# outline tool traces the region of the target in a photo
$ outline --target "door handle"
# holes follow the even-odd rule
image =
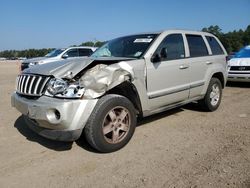
[[[205,63],[208,65],[212,64],[214,63],[209,61]]]
[[[186,69],[190,67],[187,65],[181,65],[180,64],[179,69]]]

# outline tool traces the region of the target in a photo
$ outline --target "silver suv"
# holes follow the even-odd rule
[[[90,58],[74,60],[70,62],[55,62],[28,69],[18,76],[16,90],[12,96],[12,106],[17,108],[24,116],[27,124],[32,130],[45,137],[52,139],[64,141],[73,141],[83,135],[92,147],[101,152],[110,152],[118,150],[127,144],[133,135],[137,122],[137,117],[144,117],[189,103],[197,100],[206,111],[215,111],[221,103],[222,91],[225,85],[227,76],[226,72],[226,51],[218,39],[209,33],[178,30],[168,30],[163,32],[147,33],[127,36],[115,39],[108,42],[92,54]]]

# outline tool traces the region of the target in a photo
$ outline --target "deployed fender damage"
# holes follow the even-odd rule
[[[110,65],[100,64],[99,64],[92,68],[86,71],[84,75],[80,78],[79,82],[80,86],[81,87],[85,88],[85,90],[84,97],[89,98],[97,98],[101,96],[107,92],[105,91],[107,91],[124,82],[129,80],[133,82],[134,76],[133,68],[130,65],[123,61],[118,63]]]

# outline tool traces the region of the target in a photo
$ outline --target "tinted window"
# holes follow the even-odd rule
[[[184,44],[182,35],[180,34],[170,34],[165,38],[159,46],[156,52],[156,53],[160,54],[161,60],[171,60],[184,58],[185,56]]]
[[[214,37],[206,36],[206,38],[209,44],[212,51],[212,54],[215,55],[224,54],[224,53],[221,47],[217,41]]]
[[[92,54],[92,50],[90,49],[79,49],[79,56],[90,56]]]
[[[190,55],[190,57],[196,57],[209,55],[208,54],[207,48],[203,39],[202,36],[198,35],[186,35],[189,47]]]
[[[65,53],[69,56],[67,57],[78,57],[78,50],[76,49],[72,49],[67,52]]]

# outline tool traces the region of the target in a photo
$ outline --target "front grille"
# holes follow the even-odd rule
[[[43,94],[44,88],[46,84],[50,78],[50,77],[38,75],[24,74],[17,76],[17,86],[16,91],[18,94],[30,96],[40,96]]]
[[[231,65],[230,70],[237,71],[250,71],[250,66],[232,66]]]
[[[229,71],[229,74],[250,74],[250,71],[244,71],[246,72],[242,71]]]

